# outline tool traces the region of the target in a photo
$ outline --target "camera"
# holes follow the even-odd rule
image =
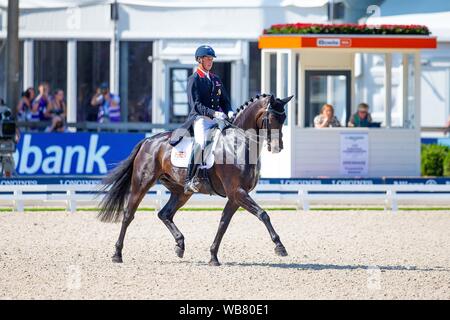
[[[16,132],[16,123],[12,117],[11,109],[5,106],[0,106],[0,154],[14,153],[16,146],[15,142]]]
[[[16,124],[12,116],[11,109],[3,105],[0,100],[0,177],[12,177],[15,173],[14,169],[15,167],[13,155],[16,149]]]

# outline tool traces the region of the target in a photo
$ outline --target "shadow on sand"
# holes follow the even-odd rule
[[[345,270],[372,269],[376,268],[382,271],[446,271],[450,271],[441,267],[425,268],[421,268],[414,266],[409,266],[395,265],[391,266],[375,265],[347,265],[325,264],[309,264],[287,263],[240,263],[231,262],[223,264],[226,266],[237,266],[250,267],[255,266],[277,268],[288,269],[311,270]]]
[[[260,267],[277,268],[286,269],[309,270],[321,271],[322,270],[359,270],[378,269],[382,271],[438,271],[449,272],[450,270],[443,267],[420,268],[416,266],[400,265],[385,266],[381,265],[347,265],[325,264],[319,264],[281,263],[260,263],[256,262],[252,263],[224,262],[221,266],[232,267]],[[186,261],[173,262],[173,263],[180,264],[194,264],[202,266],[208,266],[208,263],[201,261],[194,262]]]

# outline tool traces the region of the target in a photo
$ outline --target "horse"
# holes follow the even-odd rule
[[[175,252],[179,259],[183,257],[185,249],[184,237],[173,221],[175,214],[192,196],[192,192],[185,193],[184,186],[187,169],[173,166],[171,162],[171,153],[173,146],[168,143],[174,131],[165,131],[144,139],[135,146],[128,158],[119,163],[104,179],[104,190],[108,190],[101,201],[98,219],[103,222],[119,222],[123,215],[119,237],[115,245],[115,252],[111,260],[116,263],[123,263],[122,252],[126,231],[131,222],[140,203],[150,188],[158,181],[170,191],[170,196],[168,201],[158,213],[158,217],[164,223],[175,239]],[[217,162],[208,170],[211,186],[219,194],[228,198],[222,213],[216,236],[210,248],[211,258],[208,265],[216,266],[220,265],[217,255],[221,241],[235,212],[242,207],[263,222],[268,231],[275,246],[275,253],[280,256],[287,256],[287,251],[275,230],[266,211],[257,204],[248,193],[255,188],[259,179],[261,147],[257,149],[257,163],[238,164]],[[276,98],[272,95],[263,94],[251,99],[237,109],[230,119],[231,130],[254,131],[259,141],[265,140],[269,151],[275,153],[279,152],[283,149],[282,132],[282,127],[286,117],[285,107],[293,96],[282,99]],[[273,132],[278,133],[273,140]],[[208,191],[200,189],[201,194]]]

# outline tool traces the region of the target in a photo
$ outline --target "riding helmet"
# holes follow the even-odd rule
[[[205,45],[201,45],[203,46],[198,47],[195,53],[195,57],[196,61],[199,57],[210,56],[216,58],[215,52],[211,46]]]

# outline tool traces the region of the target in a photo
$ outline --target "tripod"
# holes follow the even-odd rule
[[[15,173],[15,167],[13,155],[9,153],[5,154],[0,154],[0,177],[4,177],[8,178],[14,175]]]

